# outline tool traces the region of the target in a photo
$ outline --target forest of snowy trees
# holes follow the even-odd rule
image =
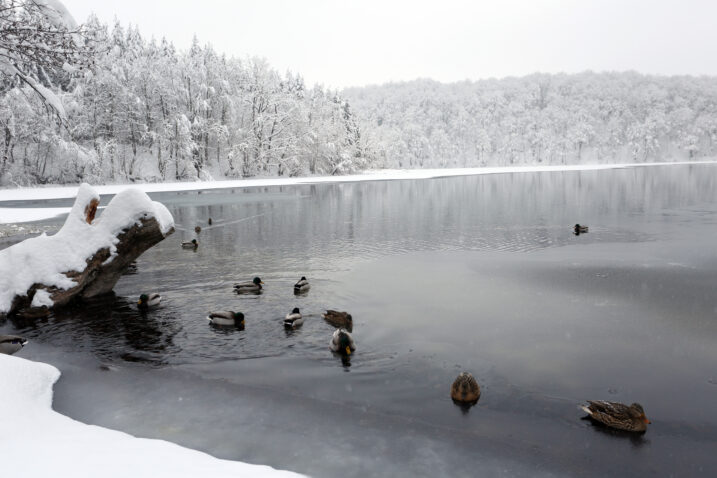
[[[372,133],[381,162],[387,167],[415,168],[517,165],[522,164],[567,164],[683,160],[715,155],[717,151],[717,79],[713,77],[665,77],[642,75],[634,72],[616,73],[586,73],[577,74],[536,74],[524,77],[443,84],[430,80],[425,80],[349,89],[342,92],[362,118],[363,127]]]
[[[135,27],[106,26],[93,17],[81,26],[62,27],[43,6],[52,0],[0,0],[0,134],[3,139],[0,164],[0,186],[52,183],[158,181],[247,177],[345,174],[372,168],[470,167],[492,165],[559,164],[678,160],[716,155],[717,141],[717,81],[712,77],[659,77],[630,73],[537,74],[525,77],[446,84],[426,80],[334,91],[318,86],[307,87],[299,74],[279,74],[262,59],[230,59],[195,39],[189,51],[177,51],[169,41],[144,38]]]
[[[373,156],[361,134],[350,107],[337,93],[318,86],[307,88],[300,76],[276,73],[263,59],[240,60],[227,58],[195,40],[188,52],[177,52],[170,42],[144,39],[136,28],[124,28],[118,23],[111,29],[91,17],[83,27],[83,48],[92,52],[88,67],[80,69],[65,63],[61,68],[37,68],[34,77],[62,103],[59,109],[15,75],[4,75],[0,84],[0,126],[4,140],[0,170],[0,183],[7,186],[46,183],[152,181],[305,174],[344,174],[371,167]]]

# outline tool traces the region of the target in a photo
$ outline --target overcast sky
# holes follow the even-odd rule
[[[181,49],[187,49],[195,32],[202,44],[211,43],[217,51],[236,57],[261,56],[282,73],[289,70],[302,74],[309,84],[318,83],[334,87],[356,86],[426,77],[445,82],[545,72],[563,72],[625,70],[662,74],[717,75],[717,0],[606,0],[602,1],[528,0],[461,1],[455,0],[413,1],[333,0],[62,0],[78,22],[83,22],[93,10],[103,22],[112,24],[116,16],[123,25],[136,24],[144,36],[166,37]]]

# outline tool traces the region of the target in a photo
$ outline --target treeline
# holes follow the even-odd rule
[[[195,39],[189,51],[179,53],[169,41],[143,38],[137,29],[103,25],[94,17],[75,29],[56,28],[41,3],[23,0],[5,0],[12,7],[0,10],[0,186],[48,183],[160,181],[264,176],[331,175],[384,167],[408,168],[590,163],[677,160],[717,155],[717,80],[712,77],[660,77],[629,73],[537,74],[525,77],[446,84],[424,80],[334,91],[319,86],[307,87],[300,75],[276,73],[264,60],[227,58]]]
[[[88,69],[71,66],[37,71],[40,84],[55,94],[38,95],[27,85],[6,76],[0,89],[0,126],[4,140],[0,179],[5,186],[53,182],[153,181],[306,174],[345,174],[372,166],[376,156],[366,142],[348,103],[338,93],[316,86],[308,89],[299,75],[279,74],[261,59],[240,60],[226,57],[195,40],[188,51],[179,53],[169,41],[144,40],[136,28],[108,27],[91,17],[85,25],[84,46],[95,52]]]
[[[529,164],[561,164],[677,160],[715,155],[717,142],[717,80],[713,77],[661,77],[633,73],[587,73],[578,74],[535,74],[527,77],[446,84],[425,80],[349,89],[342,92],[360,114],[363,123],[377,138],[376,149],[387,167],[413,168]]]

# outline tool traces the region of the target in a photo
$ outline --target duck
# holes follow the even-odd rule
[[[633,403],[628,406],[622,403],[605,401],[588,401],[588,405],[580,405],[580,409],[587,413],[590,418],[609,427],[630,432],[645,432],[650,421],[645,415],[643,407],[638,403]]]
[[[343,327],[351,331],[352,329],[352,316],[347,312],[343,312],[332,310],[327,310],[322,316],[328,323],[336,327]]]
[[[286,328],[294,328],[302,324],[303,324],[304,320],[300,312],[300,308],[294,308],[290,313],[286,315],[283,323]]]
[[[199,234],[201,231],[202,230],[200,226],[198,225],[197,225],[194,230],[195,230],[195,233]]]
[[[310,289],[310,285],[308,281],[305,276],[302,276],[299,281],[295,284],[294,285],[294,292],[296,293],[305,292],[309,290]]]
[[[575,224],[573,231],[575,235],[578,235],[582,233],[588,233],[588,229],[589,230],[588,226],[584,226],[579,224]]]
[[[212,220],[211,216],[209,219],[208,217],[208,225],[211,226],[213,221]]]
[[[192,241],[185,241],[181,243],[181,247],[187,249],[195,249],[197,248],[199,244],[197,240],[195,239],[190,240]]]
[[[451,397],[455,403],[456,402],[470,404],[475,404],[480,397],[481,393],[480,388],[476,380],[472,374],[468,372],[461,372],[454,381],[451,387]]]
[[[137,303],[139,308],[145,310],[151,307],[159,306],[161,299],[161,295],[158,293],[151,293],[149,294],[141,294]]]
[[[0,354],[12,355],[22,349],[28,342],[28,340],[22,337],[14,335],[0,335]]]
[[[255,277],[252,281],[243,282],[235,284],[234,288],[237,293],[252,292],[258,292],[262,290],[262,284],[264,284],[259,277]]]
[[[244,315],[242,312],[226,311],[217,311],[215,312],[210,312],[206,319],[213,325],[224,326],[229,326],[244,327]]]
[[[344,328],[335,329],[330,342],[330,349],[334,352],[349,356],[356,350],[356,347],[353,339],[349,332]]]

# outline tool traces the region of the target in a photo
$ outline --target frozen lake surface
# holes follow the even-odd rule
[[[54,409],[73,418],[145,437],[162,438],[222,457],[320,476],[603,476],[608,475],[713,476],[717,471],[717,292],[717,165],[694,165],[599,171],[506,174],[436,179],[304,185],[150,194],[169,208],[181,229],[141,257],[115,288],[116,296],[33,321],[12,319],[0,323],[0,333],[21,333],[32,340],[20,356],[53,364],[64,374],[55,388]],[[576,405],[587,398],[642,403],[652,423],[645,435],[633,436],[600,428],[583,419]],[[357,351],[346,364],[327,350],[332,328],[318,315],[328,307],[352,312]],[[453,404],[447,391],[461,370],[472,371],[483,389],[479,403],[466,412]],[[217,330],[203,318],[212,309],[237,309],[246,313],[246,330]],[[259,275],[266,284],[262,295],[236,296],[232,283]],[[161,307],[144,315],[135,308],[139,293],[158,290],[164,297]],[[286,332],[280,319],[295,306],[308,317],[300,329]],[[294,296],[291,285],[304,274],[313,285],[308,295]],[[180,249],[179,241],[195,238],[194,225],[202,225],[197,252]],[[32,207],[67,207],[71,199],[33,201]],[[591,233],[573,236],[571,224],[589,224]],[[33,223],[31,230],[49,230],[62,220]],[[0,248],[23,238],[16,235],[0,239]]]

